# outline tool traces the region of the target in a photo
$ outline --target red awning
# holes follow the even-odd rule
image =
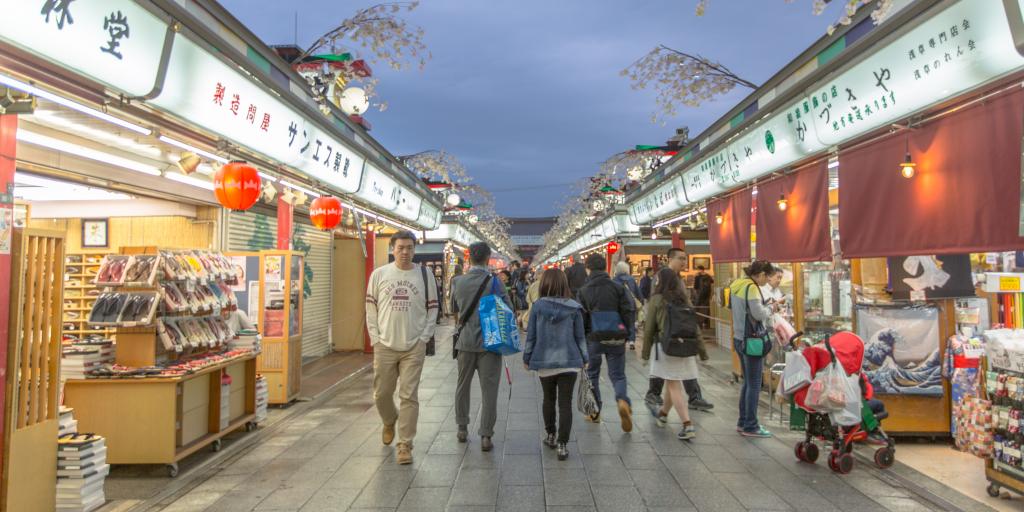
[[[746,189],[725,198],[709,201],[707,206],[708,212],[709,238],[714,263],[740,262],[749,262],[751,257],[751,211],[752,201],[750,189]],[[716,218],[720,213],[722,217],[722,223],[718,224]]]
[[[793,262],[826,261],[832,258],[830,232],[827,160],[821,163],[788,175],[758,185],[756,227],[757,258],[774,262]],[[785,210],[780,210],[778,202],[783,195],[787,201]]]
[[[1024,108],[1024,90],[1018,90],[984,103],[970,106],[936,121],[839,156],[839,210],[840,247],[844,257],[851,258],[964,253],[1024,249],[1024,239],[1020,235],[1022,112]],[[904,159],[908,143],[911,156],[916,165],[914,177],[908,179],[901,176],[899,165]]]

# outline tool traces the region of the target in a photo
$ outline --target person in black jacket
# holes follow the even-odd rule
[[[577,259],[574,264],[565,270],[571,291],[574,297],[578,295],[579,290],[583,287],[587,280],[587,273],[582,262]]]
[[[578,292],[578,302],[584,307],[584,325],[588,343],[589,365],[587,372],[592,384],[599,411],[602,406],[599,385],[602,354],[607,361],[608,375],[614,389],[623,431],[629,433],[632,429],[632,418],[631,403],[627,395],[627,385],[625,373],[625,345],[629,331],[626,326],[633,325],[635,314],[633,301],[624,287],[612,280],[606,270],[606,261],[603,256],[594,254],[586,259],[586,267],[589,277],[586,283]],[[600,412],[587,420],[599,422]]]
[[[652,272],[652,268],[648,267],[644,269],[643,277],[640,279],[639,284],[640,297],[641,301],[645,303],[650,299],[653,285]]]

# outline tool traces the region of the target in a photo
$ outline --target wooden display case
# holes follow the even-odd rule
[[[235,291],[240,309],[245,310],[260,332],[262,349],[257,361],[258,372],[266,378],[268,386],[268,403],[280,405],[289,403],[297,397],[301,386],[301,365],[303,286],[303,254],[297,251],[275,250],[265,250],[256,252],[230,252],[226,254],[245,277]]]
[[[98,295],[89,295],[90,291],[102,289],[93,283],[99,270],[103,255],[98,253],[67,253],[65,260],[63,314],[63,325],[74,327],[70,329],[63,329],[63,334],[76,336],[81,339],[92,334],[96,334],[107,337],[113,332],[109,329],[88,324],[89,314]]]
[[[15,229],[13,235],[10,298],[10,318],[6,376],[7,399],[4,414],[4,448],[2,485],[0,489],[0,510],[19,511],[53,511],[56,506],[56,489],[59,371],[61,348],[62,277],[64,272],[65,242],[63,233],[37,229]]]

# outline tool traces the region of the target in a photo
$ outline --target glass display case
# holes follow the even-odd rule
[[[830,332],[841,330],[852,330],[853,305],[852,298],[850,264],[846,259],[835,262],[819,262],[805,263],[801,265],[803,285],[803,332],[814,339],[822,339]]]

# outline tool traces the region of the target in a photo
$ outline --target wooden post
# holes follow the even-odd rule
[[[366,250],[365,269],[366,283],[369,285],[371,275],[375,268],[375,251],[376,233],[371,229],[367,229],[365,237]],[[373,349],[368,331],[364,324],[364,353],[368,354],[373,353]]]
[[[11,244],[13,240],[13,197],[16,150],[16,136],[18,120],[16,115],[0,115],[0,240],[7,240],[0,244],[0,415],[4,416],[0,424],[0,460],[5,460],[7,456],[5,452],[6,443],[4,439],[11,434],[4,430],[9,421],[7,417],[6,391],[8,358],[9,322],[8,318],[11,278]],[[3,475],[2,465],[0,465],[0,478],[6,480],[7,475]]]

